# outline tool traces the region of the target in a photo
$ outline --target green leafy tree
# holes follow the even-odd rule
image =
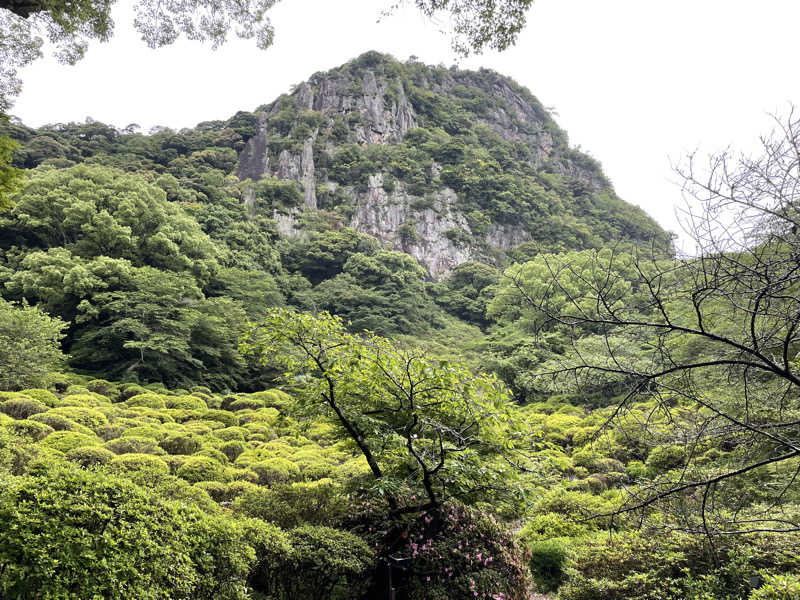
[[[169,374],[174,377],[187,370],[193,371],[202,367],[201,361],[191,355],[190,335],[200,316],[197,305],[203,298],[191,277],[163,272],[147,266],[133,271],[127,289],[99,293],[90,300],[85,300],[78,306],[82,314],[77,318],[77,323],[91,322],[92,326],[79,334],[73,349],[75,359],[85,366],[98,370],[110,370],[118,374],[140,371],[145,379],[162,374]]]
[[[128,259],[135,266],[149,266],[176,271],[188,271],[205,283],[217,267],[215,246],[194,221],[177,206],[168,202],[162,190],[146,182],[142,177],[102,167],[80,166],[72,168],[39,172],[29,178],[17,198],[17,204],[11,212],[0,219],[0,230],[5,248],[15,243],[22,246],[46,248],[64,247],[74,254],[90,259],[99,256]]]
[[[356,331],[366,329],[385,335],[393,333],[417,333],[429,327],[435,314],[435,306],[427,294],[424,280],[426,273],[413,257],[399,252],[380,250],[373,254],[357,253],[351,255],[342,267],[342,273],[333,278],[319,284],[313,291],[312,298],[316,307],[339,315],[349,322],[351,329]]]
[[[486,314],[488,304],[491,299],[500,275],[497,269],[491,266],[479,263],[468,262],[457,265],[446,280],[435,288],[436,296],[436,302],[449,312],[466,321],[482,326],[488,325]]]
[[[0,135],[0,212],[11,205],[10,196],[15,192],[21,184],[21,171],[11,165],[12,152],[20,146],[17,142],[8,137]]]
[[[15,305],[0,298],[0,389],[23,389],[39,385],[44,375],[60,366],[66,358],[61,350],[61,342],[66,324],[58,318],[51,317],[38,308],[25,305]]]
[[[302,382],[300,396],[307,409],[332,417],[343,433],[358,449],[368,464],[372,477],[369,489],[387,498],[393,514],[402,514],[438,507],[448,497],[479,498],[493,488],[500,490],[506,486],[502,468],[493,469],[492,459],[502,455],[513,428],[510,406],[503,388],[494,378],[474,374],[460,365],[433,359],[418,350],[401,348],[373,334],[356,335],[348,332],[340,318],[324,313],[317,315],[273,308],[259,326],[244,338],[243,350],[285,368],[288,379]]]
[[[308,240],[290,243],[284,247],[284,265],[291,271],[298,271],[313,284],[329,279],[342,272],[345,264],[351,256],[357,253],[366,254],[373,254],[377,248],[377,240],[367,235],[361,234],[350,228],[344,228],[340,230],[329,230],[312,232]]]

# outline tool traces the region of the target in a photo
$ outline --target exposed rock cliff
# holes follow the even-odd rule
[[[256,182],[267,177],[296,181],[302,190],[297,205],[271,207],[282,233],[297,235],[296,220],[301,211],[321,209],[337,213],[344,224],[377,237],[385,246],[413,255],[435,279],[447,274],[455,265],[470,260],[492,260],[525,241],[538,241],[546,248],[592,246],[617,237],[640,239],[664,233],[639,210],[618,200],[595,160],[568,148],[566,136],[535,97],[509,79],[490,71],[470,72],[429,67],[416,62],[400,63],[387,56],[370,52],[338,69],[314,76],[260,111],[257,134],[249,139],[239,158],[238,176]],[[593,220],[604,221],[604,227],[595,228]]]

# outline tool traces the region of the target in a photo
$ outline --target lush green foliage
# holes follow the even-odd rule
[[[702,287],[702,260],[674,260],[667,237],[650,219],[617,199],[596,162],[569,147],[565,135],[530,93],[494,73],[446,70],[369,53],[262,108],[178,132],[160,128],[147,135],[90,122],[30,129],[11,120],[0,131],[21,144],[10,156],[15,168],[27,169],[0,224],[0,596],[17,597],[358,599],[379,590],[387,562],[399,560],[409,598],[514,600],[530,598],[530,584],[563,600],[783,600],[797,596],[798,466],[794,444],[799,416],[796,389],[777,384],[797,367],[796,326],[777,317],[796,315],[796,230],[776,228],[780,241],[756,246],[754,256],[722,255],[743,277]],[[388,144],[365,143],[366,112],[310,110],[304,99],[332,81],[345,84],[356,106],[375,75],[385,107],[413,111],[413,126]],[[453,223],[439,242],[472,258],[435,283],[406,251],[428,252],[419,232],[443,219]],[[353,228],[363,195],[405,203],[397,240],[379,240]],[[288,168],[310,148],[315,162],[314,181],[266,176],[255,182],[237,177],[253,137],[266,147],[265,163]],[[749,305],[763,264],[783,283],[779,294]],[[757,462],[731,485],[720,478],[754,457]],[[743,355],[767,357],[769,369],[744,367]],[[733,521],[754,529],[740,537],[719,526]],[[77,374],[56,372],[63,350]],[[675,367],[701,360],[702,378]],[[727,355],[714,350],[720,339],[738,340]],[[650,384],[666,365],[668,388]],[[699,313],[706,338],[689,328]],[[625,510],[647,497],[636,515]]]
[[[39,308],[26,305],[17,306],[0,298],[0,389],[20,389],[38,385],[46,373],[55,369],[66,359],[61,351],[60,344],[66,324],[59,319],[50,317]]]
[[[351,515],[363,512],[368,466],[350,442],[342,440],[332,420],[320,415],[310,419],[301,402],[277,390],[223,397],[211,395],[207,389],[169,391],[70,376],[69,393],[37,389],[1,393],[0,410],[0,491],[0,588],[4,596],[56,598],[72,596],[122,598],[261,598],[261,594],[282,600],[305,597],[359,600],[371,584],[380,553],[389,551],[388,539],[363,526],[379,517],[376,513],[354,522]],[[464,540],[487,549],[493,561],[471,561],[459,585],[467,591],[469,573],[486,593],[525,593],[524,563],[505,526],[462,506],[441,509],[460,515],[435,536],[436,551],[442,557]],[[384,510],[379,518],[402,527],[409,519],[426,533],[425,515],[395,516]],[[445,586],[447,565],[439,559],[424,567]],[[414,583],[418,595],[428,588],[427,580]],[[417,544],[410,539],[406,551],[412,554]],[[376,507],[386,503],[370,495]]]
[[[257,354],[266,363],[274,362],[283,367],[289,382],[302,381],[300,397],[309,411],[332,418],[341,430],[340,435],[357,446],[371,470],[373,479],[370,489],[388,498],[392,510],[407,512],[437,507],[448,497],[480,499],[488,483],[497,482],[496,488],[501,488],[505,467],[494,464],[515,427],[511,415],[511,407],[501,387],[494,378],[474,374],[457,363],[432,359],[418,350],[399,347],[388,340],[371,334],[355,335],[348,332],[341,319],[325,313],[315,316],[276,308],[268,313],[263,323],[245,338],[244,351]],[[422,499],[421,504],[410,499],[418,496]]]
[[[15,141],[5,136],[0,136],[0,210],[6,209],[10,204],[10,196],[17,191],[22,171],[16,168],[11,165],[12,152],[18,148],[19,144]],[[0,114],[0,123],[4,117]]]

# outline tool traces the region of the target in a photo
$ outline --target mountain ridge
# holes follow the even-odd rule
[[[377,52],[369,52],[335,69],[314,75],[268,105],[260,107],[256,131],[238,157],[237,176],[257,182],[273,178],[298,182],[301,200],[293,206],[271,205],[272,215],[284,236],[302,235],[298,225],[301,212],[320,209],[338,211],[345,225],[378,238],[384,247],[412,254],[435,280],[447,275],[456,265],[472,260],[497,264],[505,254],[524,243],[533,243],[547,250],[563,247],[596,247],[618,237],[641,241],[666,234],[641,209],[620,201],[596,160],[569,147],[567,135],[530,92],[509,78],[489,70],[471,71],[426,66],[416,61],[401,62]],[[574,215],[581,202],[588,212],[616,221],[613,234],[592,235]],[[585,237],[575,243],[550,244],[548,229],[565,237]],[[252,187],[246,201],[252,206],[269,193]]]

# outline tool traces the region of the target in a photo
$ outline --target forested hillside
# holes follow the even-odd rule
[[[11,161],[24,172],[21,187],[0,212],[0,598],[384,599],[392,586],[406,600],[527,600],[539,593],[563,600],[797,600],[800,596],[800,532],[797,259],[798,124],[789,120],[782,139],[765,138],[764,160],[727,164],[706,181],[687,171],[684,187],[708,209],[696,214],[698,256],[676,257],[669,235],[639,209],[620,200],[595,160],[570,146],[566,134],[529,91],[493,71],[458,71],[369,53],[328,73],[319,73],[268,105],[190,129],[121,130],[93,121],[32,128],[12,119],[0,133],[18,142]],[[738,229],[717,218],[727,209]]]
[[[462,321],[486,326],[481,290],[496,279],[497,268],[543,251],[595,248],[612,241],[649,242],[667,235],[641,211],[619,200],[594,160],[568,147],[566,135],[529,92],[493,72],[464,72],[402,62],[370,52],[331,73],[317,74],[292,93],[254,111],[178,132],[163,128],[144,136],[132,125],[121,131],[97,122],[49,126],[34,130],[15,122],[6,133],[22,145],[14,153],[14,165],[31,171],[14,209],[0,217],[0,275],[5,299],[35,303],[70,323],[64,345],[76,367],[105,377],[120,378],[126,373],[171,384],[202,383],[217,389],[258,389],[263,372],[243,362],[234,348],[248,318],[256,318],[266,307],[286,304],[340,313],[353,327],[388,334],[422,334],[435,338]]]

